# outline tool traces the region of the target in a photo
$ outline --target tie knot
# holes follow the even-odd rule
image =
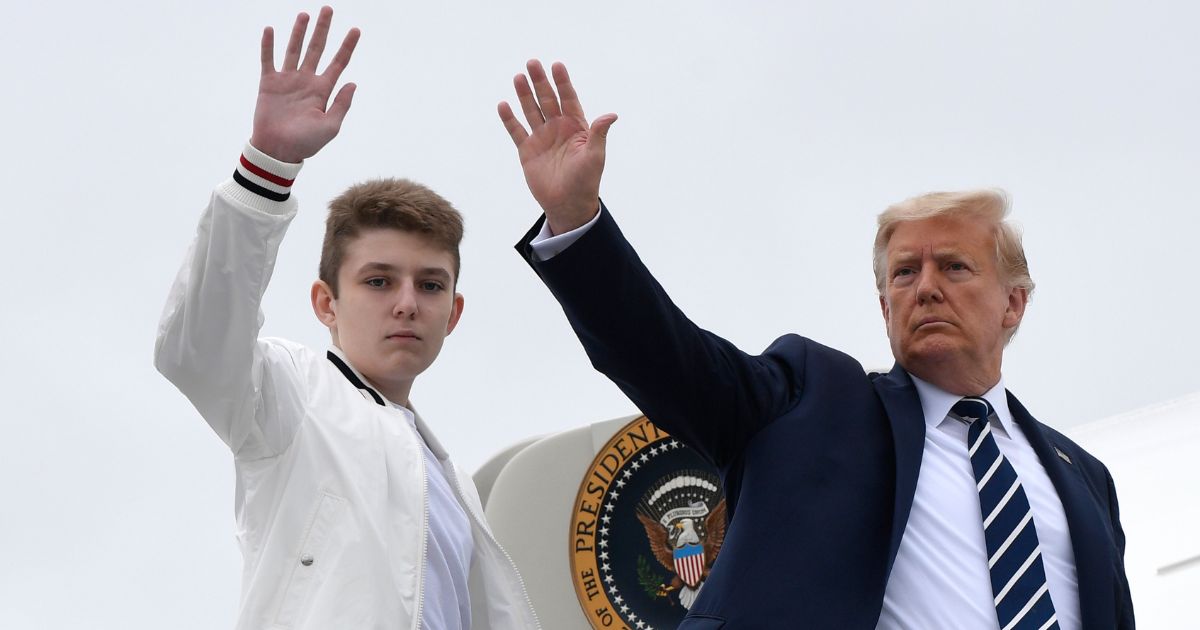
[[[956,403],[951,409],[951,413],[969,424],[973,424],[980,419],[986,421],[994,412],[993,408],[987,400],[981,397],[965,397]]]

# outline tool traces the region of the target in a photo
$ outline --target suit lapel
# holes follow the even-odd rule
[[[1008,392],[1008,403],[1014,418],[1020,426],[1040,460],[1059,496],[1068,522],[1074,554],[1080,601],[1082,628],[1114,628],[1111,611],[1115,576],[1111,555],[1114,545],[1112,534],[1108,529],[1079,467],[1080,463],[1072,461],[1070,450],[1049,440],[1039,424],[1012,394]]]
[[[889,373],[874,379],[875,388],[886,411],[893,432],[896,464],[895,500],[887,570],[889,576],[909,517],[919,474],[924,449],[925,429],[924,417],[919,398],[911,379],[897,363]]]

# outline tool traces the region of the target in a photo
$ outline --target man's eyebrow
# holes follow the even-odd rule
[[[893,250],[887,258],[888,262],[906,261],[921,257],[921,251],[914,249],[911,250],[901,249],[899,250]]]
[[[973,262],[976,259],[966,249],[954,247],[948,247],[935,250],[933,254],[934,259],[943,260],[949,258],[959,258],[966,259]]]
[[[974,259],[967,249],[956,247],[943,247],[937,249],[932,252],[932,256],[936,259],[955,258],[963,258]],[[923,257],[923,252],[919,249],[902,249],[898,250],[894,250],[888,258],[889,261],[908,260]]]

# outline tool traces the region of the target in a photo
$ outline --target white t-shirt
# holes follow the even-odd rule
[[[468,583],[473,546],[471,526],[468,516],[459,504],[439,462],[416,429],[414,416],[410,410],[402,406],[393,404],[402,413],[420,440],[426,463],[428,506],[429,511],[424,564],[424,582],[421,627],[427,630],[468,630],[471,626],[471,609]]]

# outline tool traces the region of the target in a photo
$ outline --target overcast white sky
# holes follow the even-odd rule
[[[1196,332],[1200,71],[1199,8],[1187,2],[523,2],[357,2],[336,4],[335,31],[358,24],[364,36],[345,78],[360,86],[341,136],[305,167],[295,188],[302,210],[285,242],[266,301],[265,333],[324,347],[328,338],[308,306],[327,201],[354,181],[383,174],[423,180],[456,204],[468,219],[461,287],[468,301],[465,316],[434,368],[418,380],[412,398],[457,459],[471,469],[514,440],[631,413],[631,404],[590,366],[549,294],[510,247],[538,215],[495,109],[528,57],[566,61],[590,116],[617,111],[602,194],[625,231],[674,298],[698,323],[756,351],[784,332],[800,332],[883,369],[892,363],[873,286],[869,255],[876,213],[891,202],[928,190],[1000,185],[1011,193],[1039,288],[1004,365],[1007,384],[1040,419],[1060,429],[1200,390],[1200,336]],[[293,2],[111,2],[19,3],[7,8],[0,55],[5,61],[3,204],[0,257],[6,276],[0,455],[0,628],[218,628],[232,626],[241,563],[233,537],[232,457],[188,404],[150,365],[161,304],[212,187],[230,174],[249,131],[257,78],[258,33],[268,23],[285,33],[296,11],[320,6]]]

